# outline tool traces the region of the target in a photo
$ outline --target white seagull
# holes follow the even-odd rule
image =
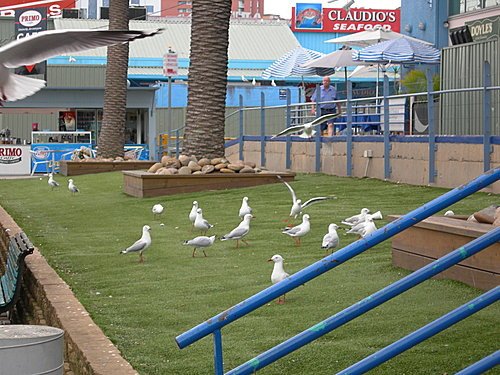
[[[372,233],[377,230],[377,229],[374,222],[373,223],[373,218],[369,217],[366,217],[365,221],[357,224],[345,233],[348,234],[357,234],[362,238],[366,237],[368,234]]]
[[[268,262],[274,262],[273,270],[271,276],[271,281],[273,285],[289,277],[289,274],[285,272],[283,265],[284,260],[282,256],[278,254],[277,254],[268,260]],[[281,295],[278,299],[277,304],[281,304],[285,303],[285,295],[283,295],[283,299],[281,299]]]
[[[204,232],[205,233],[211,228],[214,226],[208,222],[207,220],[203,218],[202,211],[201,207],[200,209],[199,207],[197,210],[197,215],[194,223],[194,227]]]
[[[318,197],[312,198],[303,203],[301,199],[297,199],[296,195],[292,187],[278,175],[277,177],[286,185],[290,192],[292,196],[292,207],[289,216],[296,218],[302,213],[302,210],[311,205],[323,201],[331,199],[337,199],[333,196],[327,197]]]
[[[327,250],[331,249],[331,253],[339,244],[339,237],[337,231],[338,227],[336,224],[332,223],[328,226],[328,233],[324,235],[322,243],[322,249],[326,249]]]
[[[453,216],[456,214],[451,210],[449,210],[445,212],[444,215],[445,216]]]
[[[14,74],[9,69],[28,65],[32,65],[56,56],[122,43],[159,34],[161,29],[149,31],[139,31],[135,30],[125,31],[97,30],[52,30],[39,32],[31,36],[19,39],[7,44],[0,48],[0,102],[20,100],[34,94],[45,86],[46,81]]]
[[[53,190],[55,188],[60,186],[58,182],[54,180],[53,175],[52,173],[49,173],[48,184],[51,188]]]
[[[314,120],[305,124],[292,126],[285,129],[271,138],[272,139],[280,136],[289,135],[297,132],[302,131],[299,137],[304,138],[312,138],[316,134],[315,127],[327,121],[340,116],[340,113],[334,114],[327,114],[317,118]]]
[[[159,216],[163,213],[164,209],[164,208],[161,204],[157,203],[159,204],[155,204],[152,208],[152,212],[154,216],[155,217]]]
[[[242,238],[245,236],[249,233],[250,227],[250,222],[253,217],[251,214],[246,214],[244,217],[243,221],[234,229],[229,233],[221,237],[221,241],[232,240],[236,240],[236,248],[240,247],[239,246],[239,239],[247,245],[249,244]]]
[[[248,197],[244,197],[242,200],[242,204],[239,211],[239,217],[241,218],[245,217],[246,214],[252,214],[252,209],[248,204]]]
[[[351,227],[361,222],[364,222],[367,215],[369,214],[370,210],[367,208],[362,208],[360,212],[360,214],[354,215],[343,220],[342,221],[343,224],[351,226]]]
[[[294,238],[294,239],[296,246],[300,246],[301,242],[301,237],[305,236],[310,230],[310,223],[309,218],[310,218],[308,214],[304,214],[302,219],[302,223],[296,226],[290,228],[286,228],[282,230],[282,233],[286,234]]]
[[[199,236],[194,238],[190,240],[183,241],[183,245],[187,245],[195,247],[194,248],[192,255],[192,257],[195,257],[195,253],[197,249],[198,248],[202,248],[203,254],[207,257],[206,253],[204,248],[211,246],[214,243],[216,236],[214,235],[210,237],[204,236]]]
[[[193,227],[196,219],[198,207],[198,203],[197,201],[193,201],[192,207],[190,212],[189,215],[189,219],[191,222]]]
[[[241,80],[244,82],[249,82],[249,80],[243,75],[241,75]]]
[[[143,252],[151,245],[152,240],[149,232],[151,229],[148,225],[144,225],[142,231],[142,235],[140,239],[138,240],[133,244],[124,250],[120,251],[120,254],[127,254],[133,252],[139,252],[140,259],[139,262],[144,262],[143,256]]]
[[[75,184],[74,183],[73,179],[69,179],[68,182],[68,190],[73,194],[75,194],[79,192],[79,190]]]

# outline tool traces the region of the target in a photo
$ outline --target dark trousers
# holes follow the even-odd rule
[[[322,116],[328,114],[333,114],[337,113],[337,107],[333,107],[335,108],[320,108],[320,115]],[[320,125],[322,131],[326,130],[328,126],[328,122],[325,122]],[[328,121],[333,124],[333,120]]]

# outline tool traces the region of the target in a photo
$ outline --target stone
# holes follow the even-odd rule
[[[256,171],[252,168],[250,166],[246,166],[240,170],[239,173],[256,173]]]
[[[171,159],[168,155],[164,155],[163,157],[162,155],[160,162],[166,166],[166,165],[169,160],[170,159]]]
[[[163,167],[159,168],[159,169],[155,171],[155,174],[162,174],[163,171],[167,169],[164,167]]]
[[[172,171],[171,173],[170,169],[165,168],[161,168],[158,172],[157,170],[157,174],[162,175],[172,175]]]
[[[178,169],[176,168],[167,168],[170,172],[172,174],[178,174]]]
[[[227,168],[221,168],[220,171],[222,173],[236,173],[235,171]]]
[[[227,166],[227,164],[225,163],[220,163],[216,165],[215,164],[215,169],[217,170],[221,170],[222,168],[226,168]]]
[[[177,169],[181,167],[181,163],[178,159],[171,157],[170,157],[163,162],[163,158],[162,157],[162,161],[165,167],[170,168],[177,168]]]
[[[180,155],[179,158],[179,160],[182,166],[187,166],[190,160],[191,160],[189,156],[184,155]]]
[[[178,171],[178,174],[181,175],[190,175],[192,172],[190,168],[186,166],[181,167]]]
[[[262,171],[262,169],[258,167],[255,167],[254,169],[255,173],[261,173]]]
[[[208,174],[214,171],[215,169],[215,167],[213,165],[209,164],[208,165],[204,165],[201,170],[203,174]]]
[[[221,158],[215,158],[211,160],[211,164],[214,165],[216,165],[221,164],[223,159]]]
[[[204,174],[200,171],[202,170],[198,171],[196,171],[191,174],[195,175],[199,175]]]
[[[164,167],[162,163],[156,163],[154,164],[149,168],[147,172],[152,173],[154,173],[161,168],[163,168]]]
[[[195,155],[191,155],[190,157],[190,161],[192,161],[196,163],[198,163],[198,160]]]
[[[234,164],[232,163],[227,165],[227,168],[232,170],[236,172],[237,172],[244,168],[244,165],[242,164]]]
[[[202,167],[206,165],[210,165],[211,163],[211,161],[207,158],[203,158],[198,161],[198,165],[200,165]]]
[[[193,161],[189,161],[188,166],[192,171],[200,171],[201,169],[201,168],[197,163]]]
[[[249,161],[245,161],[247,162],[243,162],[243,164],[250,167],[250,168],[254,168],[256,167],[256,163]]]

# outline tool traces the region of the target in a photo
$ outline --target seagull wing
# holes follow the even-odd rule
[[[277,177],[286,185],[290,192],[292,196],[293,204],[294,202],[294,205],[297,200],[296,194],[295,193],[293,189],[287,182],[283,180],[281,176],[278,175]]]
[[[16,40],[0,48],[0,62],[7,67],[12,68],[24,65],[31,65],[45,60],[51,57],[63,54],[77,52],[100,47],[127,42],[137,39],[148,37],[159,33],[162,29],[157,29],[150,31],[139,31],[135,30],[125,31],[99,30],[52,30],[38,33],[32,36]]]
[[[126,249],[125,248],[125,252],[135,252],[139,251],[144,250],[147,244],[146,240],[145,242],[142,238],[138,240],[132,245]]]
[[[239,238],[240,238],[244,236],[248,233],[249,229],[249,228],[242,227],[238,227],[234,229],[229,233],[224,236],[226,239]]]
[[[338,113],[334,113],[336,114],[328,114],[321,116],[317,118],[311,122],[310,123],[311,126],[316,126],[321,124],[327,121],[340,116],[342,114]]]
[[[299,131],[303,131],[304,129],[304,125],[296,125],[287,128],[270,138],[273,139],[277,137],[287,135],[298,132]]]
[[[303,209],[313,204],[321,202],[326,200],[333,199],[333,197],[316,197],[308,200],[302,204],[302,209]]]

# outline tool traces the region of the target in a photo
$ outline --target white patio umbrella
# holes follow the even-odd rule
[[[366,47],[387,40],[398,39],[402,37],[411,40],[418,41],[422,43],[431,45],[433,44],[414,38],[389,30],[385,30],[381,28],[376,28],[372,30],[368,30],[356,33],[350,34],[345,36],[332,39],[325,41],[327,43],[334,43],[341,44],[349,46]]]

